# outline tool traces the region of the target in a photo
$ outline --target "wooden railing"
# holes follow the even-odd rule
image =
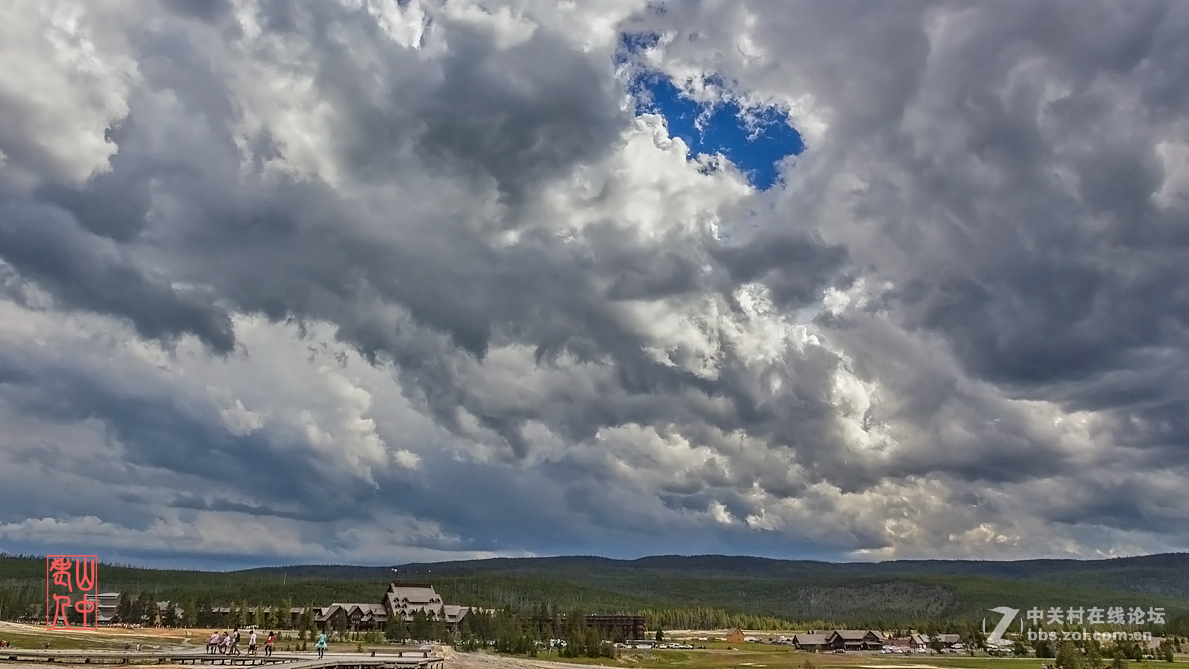
[[[25,650],[6,648],[0,650],[0,661],[25,662],[39,661],[72,664],[207,664],[252,666],[261,665],[284,664],[287,669],[444,669],[444,659],[425,650],[371,648],[368,654],[349,653],[327,654],[321,659],[306,653],[274,653],[270,655],[216,654],[194,651],[168,652],[162,651],[46,650]]]

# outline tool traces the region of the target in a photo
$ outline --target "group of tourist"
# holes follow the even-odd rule
[[[240,655],[239,645],[242,633],[238,630],[224,632],[214,631],[208,639],[207,654],[213,654]],[[247,655],[257,655],[257,633],[254,629],[249,631]],[[315,645],[319,658],[322,658],[327,647],[327,637],[324,632],[319,634]],[[265,644],[265,657],[271,656],[273,652],[276,638],[275,632],[269,632]]]
[[[207,654],[213,654],[240,655],[239,645],[241,637],[239,630],[224,632],[214,631],[208,639]],[[247,655],[257,655],[257,633],[254,629],[249,631]],[[327,637],[325,633],[320,633],[316,641],[315,645],[319,658],[322,658],[327,647]],[[276,638],[275,632],[269,632],[265,644],[265,657],[271,656],[273,652]],[[12,646],[10,641],[0,640],[0,648]],[[137,644],[136,650],[140,651],[140,644]],[[46,648],[50,647],[47,641]],[[126,650],[130,648],[126,646]]]
[[[213,632],[208,640],[207,649],[207,654],[218,654],[237,655],[241,654],[239,648],[241,634],[239,630],[224,632]],[[249,631],[247,655],[257,655],[258,634],[254,629]],[[265,656],[271,656],[275,645],[275,632],[270,632],[265,643]]]

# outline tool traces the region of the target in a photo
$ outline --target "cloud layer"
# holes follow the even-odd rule
[[[1182,3],[996,3],[705,2],[495,3],[463,1],[63,0],[0,10],[0,364],[0,547],[43,551],[66,546],[156,563],[385,562],[508,554],[718,552],[835,558],[1092,556],[1189,549],[1186,319],[1189,307],[1189,9]],[[664,77],[691,99],[742,109],[781,109],[806,150],[780,163],[783,184],[758,191],[726,157],[698,155],[631,91],[640,70]]]

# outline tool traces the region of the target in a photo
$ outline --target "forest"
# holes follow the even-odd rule
[[[1114,604],[1161,607],[1168,612],[1167,624],[1156,631],[1189,636],[1189,556],[1178,555],[1094,561],[820,563],[720,556],[679,557],[671,555],[626,562],[601,558],[527,558],[402,565],[397,568],[318,565],[261,568],[226,572],[151,569],[105,564],[99,566],[100,591],[121,591],[121,612],[130,620],[151,618],[158,602],[168,602],[160,622],[167,625],[207,627],[220,620],[211,610],[230,606],[232,621],[281,628],[287,624],[278,613],[294,607],[324,606],[334,602],[377,602],[394,576],[413,582],[431,583],[446,603],[492,609],[509,618],[521,613],[585,611],[592,613],[645,615],[650,629],[825,629],[839,627],[935,630],[979,627],[987,608],[1004,605],[1025,609],[1030,606]],[[0,555],[0,620],[44,620],[45,592],[45,557]],[[433,636],[434,630],[406,629],[385,631],[389,635]]]

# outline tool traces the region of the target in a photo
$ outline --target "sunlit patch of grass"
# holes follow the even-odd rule
[[[908,655],[808,653],[781,646],[758,646],[750,644],[732,645],[723,643],[704,650],[623,650],[618,658],[560,658],[555,655],[540,654],[537,659],[579,664],[640,669],[754,669],[762,665],[767,669],[866,669],[871,668],[904,669],[1033,669],[1048,661],[1029,657],[1022,658],[955,655]],[[1189,658],[1180,658],[1174,663],[1153,660],[1129,663],[1130,669],[1189,669]]]
[[[121,650],[139,643],[145,649],[160,647],[174,647],[187,643],[186,630],[170,630],[165,634],[119,628],[101,629],[97,631],[75,630],[47,630],[43,627],[12,623],[0,623],[0,640],[10,642],[13,648],[26,649],[44,649],[48,643],[50,649],[87,650]],[[191,634],[188,644],[205,643],[205,637],[200,630],[188,630]]]

